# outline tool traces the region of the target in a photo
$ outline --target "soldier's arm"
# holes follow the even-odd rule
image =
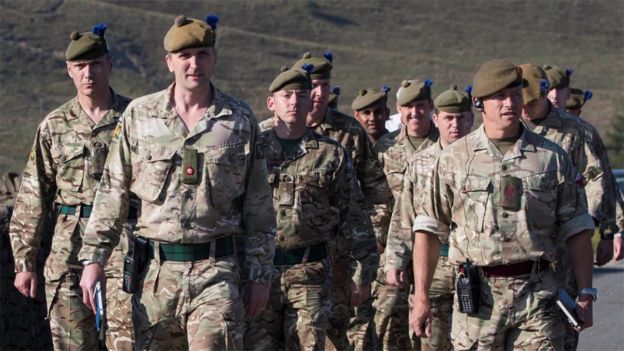
[[[245,267],[250,282],[270,285],[275,247],[275,237],[276,225],[271,190],[267,182],[267,171],[265,157],[256,145],[258,130],[254,128],[251,141],[252,149],[247,177],[246,190],[243,201],[243,219],[245,227],[244,244]]]
[[[54,161],[51,152],[52,143],[49,130],[45,121],[38,128],[26,167],[23,174],[21,185],[12,216],[9,234],[15,262],[15,272],[34,272],[37,253],[40,246],[45,219],[49,216],[53,205],[56,188],[55,178],[56,174]]]
[[[357,176],[359,181],[362,192],[371,212],[371,220],[377,243],[383,248],[386,244],[389,224],[390,222],[393,203],[392,194],[382,166],[377,157],[377,153],[373,149],[373,147],[369,139],[365,135],[359,138],[361,154],[363,158],[359,165],[356,165]]]
[[[415,216],[415,212],[414,203],[416,199],[414,191],[417,180],[411,164],[410,164],[403,179],[403,183],[400,197],[395,203],[388,232],[388,236],[385,254],[385,264],[384,271],[395,270],[404,271],[407,267],[407,265],[411,258],[413,242],[412,227]]]

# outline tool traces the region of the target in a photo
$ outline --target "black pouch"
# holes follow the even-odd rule
[[[474,314],[478,312],[480,291],[480,284],[479,273],[477,267],[468,262],[460,265],[459,273],[457,279],[456,291],[458,298],[460,313]]]
[[[503,176],[501,180],[500,197],[500,206],[504,209],[510,211],[519,211],[521,207],[521,200],[523,191],[521,179],[511,176]]]
[[[129,247],[133,247],[132,251],[128,252],[124,259],[124,265],[122,287],[123,291],[130,294],[134,294],[137,290],[137,285],[141,275],[145,268],[149,258],[149,244],[147,239],[137,236],[131,236],[127,239],[134,241],[134,244]]]
[[[184,151],[182,165],[182,172],[181,181],[185,184],[189,184],[193,185],[198,184],[199,180],[198,167],[198,153],[196,149],[189,148],[185,148]]]
[[[89,175],[91,178],[99,180],[103,172],[104,167],[107,156],[107,149],[103,142],[95,141],[91,146],[91,163],[89,167]]]

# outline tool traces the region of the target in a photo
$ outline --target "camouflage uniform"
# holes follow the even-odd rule
[[[438,142],[417,154],[408,164],[400,197],[396,203],[393,212],[386,249],[386,270],[395,269],[402,271],[406,271],[411,260],[414,240],[412,229],[418,207],[424,194],[424,188],[427,183],[433,166],[442,149],[441,144]],[[440,255],[430,290],[430,304],[433,315],[430,337],[421,339],[421,350],[451,350],[452,346],[450,342],[449,336],[454,290],[455,275],[453,266],[448,263],[448,242],[444,242],[440,250]]]
[[[569,157],[558,145],[523,128],[521,136],[504,156],[487,137],[483,126],[444,149],[435,163],[413,226],[413,230],[434,233],[442,242],[449,241],[449,263],[456,265],[470,260],[479,268],[481,283],[480,307],[477,314],[459,313],[456,297],[452,316],[451,339],[455,350],[482,349],[543,349],[558,350],[563,347],[564,325],[554,302],[559,284],[551,267],[558,259],[556,249],[572,236],[585,230],[594,230],[593,222],[587,211],[584,190],[576,184],[578,174]],[[530,273],[511,276],[497,276],[486,272],[507,267],[512,264],[528,265]]]
[[[48,309],[55,349],[79,347],[86,349],[94,349],[98,346],[93,313],[82,302],[82,292],[79,283],[82,267],[77,256],[82,244],[82,239],[112,134],[121,114],[129,103],[130,99],[113,93],[113,104],[111,109],[96,125],[81,108],[77,98],[72,99],[49,114],[39,126],[24,174],[11,223],[10,235],[15,259],[15,272],[26,272],[35,270],[35,259],[40,246],[43,220],[52,209],[59,209],[50,255],[46,263],[44,271]],[[129,309],[129,297],[122,294],[108,294],[107,305],[114,306],[108,313],[116,316],[110,328],[128,341],[126,348],[132,346],[132,332]],[[114,260],[106,268],[111,285],[120,277],[116,272],[121,270],[121,260]],[[116,247],[116,256],[123,256],[123,247]]]
[[[326,244],[337,238],[344,240],[349,248],[350,266],[348,280],[360,285],[370,283],[378,263],[378,254],[369,248],[375,246],[375,240],[362,194],[349,158],[342,146],[330,139],[319,135],[307,129],[295,151],[288,153],[281,146],[274,131],[269,129],[261,134],[262,146],[268,167],[268,181],[273,190],[273,198],[277,221],[277,247],[270,301],[265,311],[251,322],[245,335],[245,346],[251,350],[312,350],[323,349],[331,305],[330,290],[330,268],[326,253]],[[295,252],[301,252],[304,258],[297,256]]]
[[[173,92],[173,84],[168,89],[137,99],[130,104],[116,132],[95,202],[94,211],[86,231],[79,258],[94,261],[106,259],[119,241],[119,218],[128,213],[128,195],[134,192],[142,202],[137,225],[137,235],[149,239],[153,256],[132,300],[137,349],[197,349],[203,347],[218,349],[240,349],[242,345],[241,321],[244,313],[239,291],[240,276],[239,259],[222,247],[232,247],[233,235],[239,235],[244,241],[243,248],[250,281],[269,285],[272,266],[275,224],[269,189],[266,180],[266,168],[262,155],[256,152],[257,125],[252,111],[242,102],[226,95],[213,87],[213,105],[208,108],[193,130],[189,131],[170,103]],[[178,259],[164,256],[165,248],[191,249],[210,242],[210,258],[198,260]],[[195,154],[194,161],[183,161],[183,156]],[[193,175],[197,177],[189,181],[184,177]]]
[[[408,314],[409,314],[409,287],[401,288],[385,284],[385,267],[387,264],[389,239],[396,234],[390,229],[388,236],[382,239],[385,249],[381,259],[376,284],[374,300],[375,314],[375,325],[379,346],[385,349],[399,350],[408,348],[410,337]],[[375,150],[382,165],[396,203],[400,197],[404,178],[408,162],[423,150],[436,143],[439,137],[439,133],[436,127],[431,122],[431,130],[421,145],[415,146],[409,140],[405,126],[391,133],[384,135],[375,146]],[[411,348],[417,348],[418,341],[413,337]],[[407,264],[402,268],[407,268]]]
[[[386,179],[382,169],[378,163],[367,135],[362,126],[352,117],[328,107],[325,119],[313,130],[317,133],[327,137],[341,144],[346,150],[352,162],[365,199],[371,211],[371,220],[376,237],[379,243],[380,238],[385,238],[390,218],[390,193]],[[350,331],[350,320],[354,315],[354,311],[350,306],[350,289],[348,275],[348,267],[350,259],[347,255],[346,243],[342,240],[337,240],[332,246],[333,274],[332,291],[333,303],[327,335],[328,343],[326,343],[328,349],[333,345],[336,350],[349,350],[349,344],[360,344],[364,343],[363,336],[356,332],[354,336]],[[273,127],[274,123],[273,119],[269,119],[262,122],[260,128],[265,130]],[[377,252],[374,244],[369,250]],[[349,331],[351,338],[347,337]],[[353,329],[359,329],[356,325]]]

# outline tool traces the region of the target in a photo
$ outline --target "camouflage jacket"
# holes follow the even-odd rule
[[[268,182],[273,191],[273,204],[276,211],[277,227],[277,247],[287,250],[309,246],[319,243],[333,243],[335,238],[342,238],[347,244],[347,251],[353,263],[353,279],[356,283],[371,282],[373,273],[377,267],[378,259],[376,252],[370,250],[375,246],[375,240],[362,193],[358,185],[356,175],[346,151],[336,142],[307,129],[300,143],[299,148],[293,155],[285,155],[274,131],[268,130],[261,133],[261,142],[268,169]]]
[[[391,213],[391,200],[389,188],[386,178],[373,150],[372,144],[362,126],[352,117],[328,107],[324,120],[313,130],[319,134],[325,136],[341,144],[346,150],[353,164],[364,196],[371,212],[371,220],[376,237],[381,238],[386,236]],[[267,119],[261,123],[261,129],[264,130],[274,127],[274,119]]]
[[[114,129],[122,113],[131,100],[127,98],[113,93],[113,104],[111,110],[96,124],[81,108],[77,97],[67,102],[46,116],[37,129],[35,140],[23,176],[10,227],[10,235],[15,261],[16,272],[34,271],[37,252],[40,247],[44,221],[56,203],[62,205],[80,206],[92,204]],[[73,231],[56,231],[65,237],[54,237],[50,255],[46,268],[48,278],[56,278],[69,267],[82,268],[77,259],[81,243],[71,236]]]
[[[444,149],[434,165],[412,229],[436,234],[442,242],[449,241],[449,263],[458,264],[469,259],[479,266],[488,266],[514,263],[529,260],[544,259],[554,263],[558,260],[557,251],[568,238],[585,230],[594,230],[593,220],[587,211],[584,189],[577,184],[579,176],[567,153],[554,143],[523,128],[521,136],[506,154],[502,155],[494,144],[490,142],[482,126]]]
[[[135,100],[128,107],[116,132],[95,202],[94,209],[85,233],[80,258],[96,261],[107,258],[119,239],[120,224],[117,218],[123,217],[128,210],[128,195],[134,192],[141,200],[141,209],[137,225],[138,235],[158,242],[173,243],[203,243],[233,235],[242,238],[249,279],[263,284],[270,281],[274,251],[275,220],[269,187],[266,181],[266,165],[262,155],[256,152],[257,124],[254,114],[245,103],[226,95],[214,88],[213,103],[191,132],[170,104],[174,84],[167,89]]]
[[[443,149],[438,141],[415,155],[408,163],[399,196],[394,206],[385,252],[385,263],[384,270],[387,271],[392,269],[405,270],[408,264],[412,259],[413,238],[413,233],[412,229],[416,214],[417,209],[424,194],[424,189],[430,175],[435,161]]]

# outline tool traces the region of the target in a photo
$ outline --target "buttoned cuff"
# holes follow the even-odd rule
[[[416,217],[412,229],[414,233],[418,231],[431,233],[436,235],[442,241],[448,238],[449,234],[449,226],[435,219],[419,213]]]
[[[15,273],[30,272],[35,272],[36,268],[36,259],[32,257],[17,257],[15,258],[14,267]]]
[[[586,230],[591,230],[592,232],[595,228],[593,218],[589,214],[585,213],[569,220],[561,224],[558,231],[559,236],[563,241],[567,241],[569,238]]]
[[[79,253],[78,258],[80,262],[87,261],[100,263],[103,269],[107,260],[111,253],[106,250],[102,248],[93,247],[89,246],[83,246]]]

